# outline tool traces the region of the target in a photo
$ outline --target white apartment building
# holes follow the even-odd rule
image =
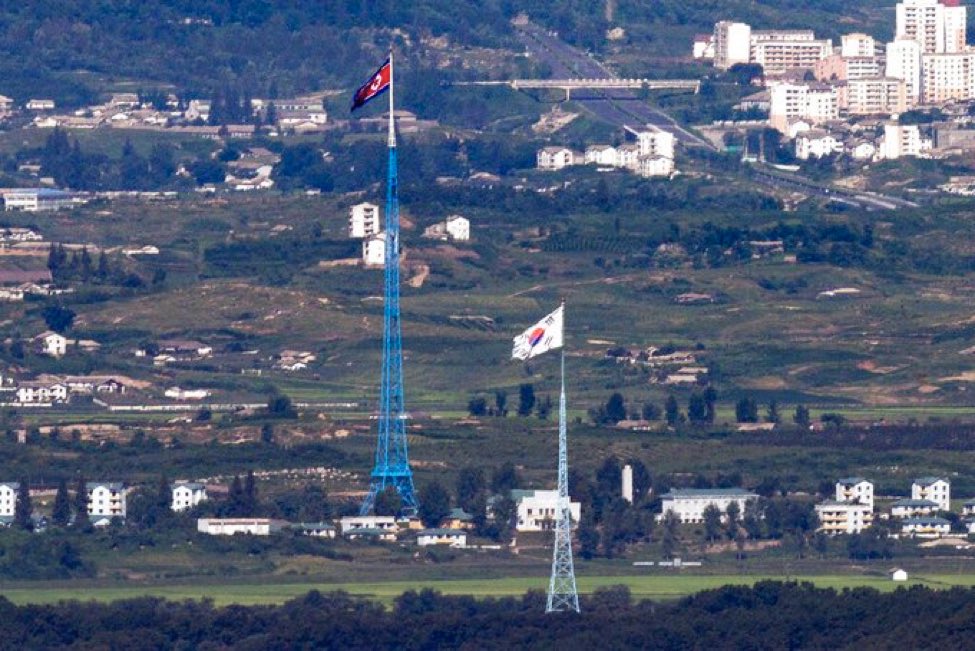
[[[347,516],[340,519],[340,530],[342,534],[358,529],[368,529],[390,531],[395,532],[398,528],[394,516],[384,516],[370,515],[368,516]]]
[[[0,482],[0,518],[12,518],[15,514],[16,505],[20,486],[18,482]]]
[[[553,146],[554,147],[545,147],[539,150],[536,155],[536,163],[538,170],[557,171],[576,164],[582,162],[583,158],[569,148]]]
[[[18,403],[26,405],[34,404],[37,405],[50,405],[56,403],[65,402],[68,400],[69,392],[67,385],[58,382],[52,383],[30,381],[21,383],[17,386],[16,393],[16,398]]]
[[[265,518],[199,518],[197,522],[197,528],[200,533],[211,535],[233,535],[242,534],[264,536],[281,531],[287,523],[284,521]]]
[[[559,498],[557,490],[516,490],[511,490],[511,497],[517,508],[516,530],[520,532],[535,532],[553,529],[558,515]],[[569,509],[573,527],[577,526],[581,516],[581,503],[570,500]]]
[[[586,148],[584,158],[585,164],[595,164],[601,166],[614,167],[618,165],[618,155],[615,147],[608,145],[593,145]]]
[[[112,518],[117,517],[125,519],[126,515],[126,490],[123,484],[119,482],[87,482],[86,487],[88,499],[88,513],[91,518],[101,517]]]
[[[964,50],[967,11],[959,0],[902,0],[896,7],[895,38],[906,38],[917,41],[921,46],[923,53],[943,53],[958,52]]]
[[[975,97],[975,52],[966,52],[962,53],[932,54],[921,54],[921,98],[925,104],[938,104],[953,100],[968,100]]]
[[[855,502],[840,500],[828,500],[814,507],[820,523],[819,530],[831,535],[846,534],[856,534],[871,526],[873,522],[873,511],[872,506]]]
[[[721,510],[723,520],[728,507],[731,503],[736,503],[740,514],[744,513],[747,502],[759,499],[758,495],[740,488],[727,488],[723,489],[674,489],[662,496],[661,512],[656,519],[661,522],[668,512],[672,512],[677,516],[681,523],[701,523],[704,519],[704,512],[706,508],[713,505]]]
[[[801,38],[782,38],[756,39],[753,31],[751,51],[751,62],[761,65],[766,75],[780,75],[792,69],[813,69],[817,62],[831,55],[833,51],[832,41],[828,40],[816,40]]]
[[[880,146],[879,154],[881,158],[893,160],[902,157],[916,157],[921,156],[926,144],[921,137],[919,127],[915,125],[886,124],[884,128],[884,134]],[[923,498],[911,494],[917,499]]]
[[[716,68],[727,69],[738,63],[749,63],[751,54],[751,28],[748,24],[729,21],[721,21],[715,24],[713,40],[714,44],[714,64]]]
[[[663,156],[671,159],[675,158],[676,140],[675,136],[671,133],[666,131],[656,129],[649,131],[644,131],[636,133],[637,141],[640,156]]]
[[[198,505],[202,502],[208,499],[206,488],[205,484],[194,482],[176,482],[171,489],[171,509],[177,512],[192,508]]]
[[[921,93],[921,45],[913,39],[901,38],[887,44],[886,53],[886,77],[898,79],[905,81],[908,100],[911,106],[915,105],[920,101]]]
[[[841,107],[850,115],[888,115],[900,113],[906,110],[909,106],[906,83],[901,79],[881,78],[866,78],[847,81]]]
[[[938,477],[923,477],[915,480],[912,485],[911,494],[911,498],[917,500],[929,500],[935,502],[940,510],[946,511],[950,511],[950,483],[947,479]]]
[[[861,477],[847,477],[838,479],[835,488],[835,500],[838,502],[854,502],[868,506],[872,513],[874,505],[874,488],[873,483]]]
[[[841,36],[841,44],[840,53],[843,58],[868,57],[875,57],[877,53],[875,40],[872,36],[862,33],[852,33]]]
[[[363,240],[362,256],[363,262],[366,266],[384,266],[386,254],[386,232],[380,232],[375,234],[368,236]]]
[[[379,207],[371,203],[361,203],[355,205],[350,208],[349,228],[349,237],[354,238],[361,239],[380,232],[380,224]]]
[[[813,124],[820,123],[837,118],[839,113],[839,100],[836,88],[826,84],[813,84],[783,82],[770,85],[770,125],[784,134],[788,131],[789,121],[797,118],[806,120]]]

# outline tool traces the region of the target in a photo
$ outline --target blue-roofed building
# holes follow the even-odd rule
[[[0,482],[0,517],[8,517],[12,518],[15,514],[16,504],[20,487],[19,482]]]
[[[870,481],[862,477],[855,476],[837,479],[835,498],[838,501],[855,502],[867,506],[872,510],[874,506],[874,486]]]
[[[93,523],[100,518],[119,518],[124,519],[126,515],[126,487],[120,482],[89,482],[85,485],[88,496],[88,511],[90,519]]]
[[[902,499],[895,502],[891,505],[891,516],[897,518],[904,518],[933,515],[939,511],[939,505],[935,502],[930,500],[922,499],[917,500],[913,499]]]
[[[950,483],[948,479],[942,477],[928,476],[915,479],[912,485],[912,499],[923,499],[930,500],[937,503],[940,510],[946,511],[950,510]]]
[[[950,534],[951,525],[949,521],[943,518],[938,517],[922,516],[903,520],[901,524],[901,534],[927,538],[937,538]]]

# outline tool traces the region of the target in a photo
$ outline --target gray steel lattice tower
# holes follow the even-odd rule
[[[565,358],[563,349],[561,356],[561,387],[559,411],[558,493],[558,500],[551,574],[547,598],[546,613],[566,611],[580,612],[579,606],[572,551],[571,530],[571,514],[568,490],[568,473],[565,382]]]

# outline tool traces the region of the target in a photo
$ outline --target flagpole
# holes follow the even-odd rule
[[[391,149],[396,147],[396,142],[394,120],[394,78],[393,49],[390,45],[389,56],[390,72],[389,95],[389,114],[388,137],[388,145]]]

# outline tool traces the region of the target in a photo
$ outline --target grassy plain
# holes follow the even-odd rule
[[[545,590],[546,578],[541,576],[470,580],[434,580],[371,582],[340,582],[252,583],[97,587],[70,585],[60,587],[0,588],[0,595],[17,604],[42,604],[70,600],[112,601],[148,596],[177,600],[211,599],[217,605],[236,605],[279,604],[314,590],[323,592],[342,591],[375,599],[388,605],[404,591],[430,588],[448,595],[472,595],[479,598],[519,596],[530,590]],[[643,576],[582,576],[578,578],[578,591],[583,594],[590,594],[600,588],[619,585],[627,586],[635,599],[669,600],[728,585],[750,585],[765,580],[809,581],[818,587],[839,590],[851,588],[871,588],[885,592],[901,587],[921,585],[936,589],[975,586],[975,575],[933,575],[912,577],[907,583],[895,583],[885,576],[818,575],[695,575]]]

